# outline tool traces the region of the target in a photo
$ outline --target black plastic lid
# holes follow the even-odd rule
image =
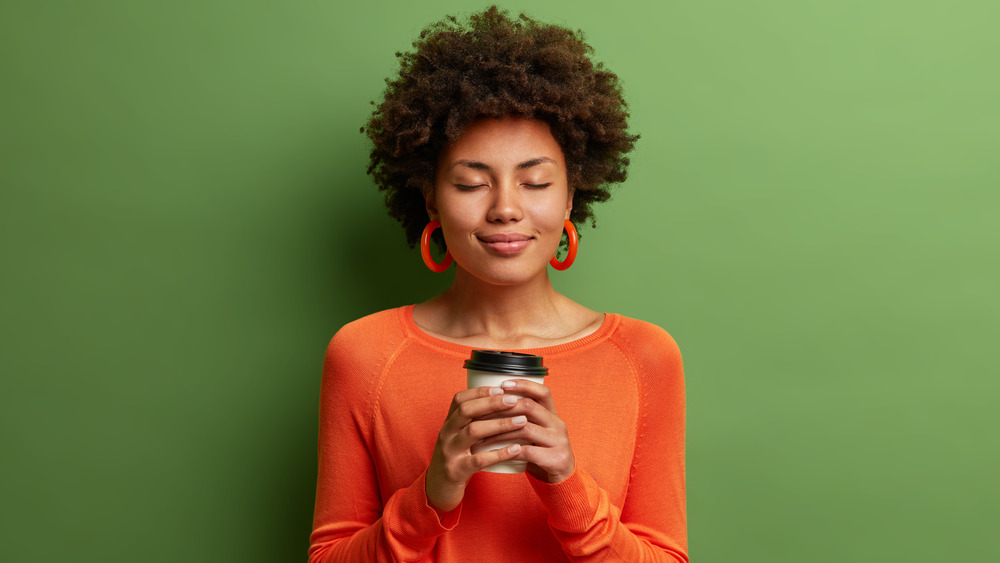
[[[514,352],[487,350],[473,350],[471,358],[465,361],[464,368],[481,371],[513,375],[536,376],[546,376],[547,368],[542,363],[543,357],[534,355]]]

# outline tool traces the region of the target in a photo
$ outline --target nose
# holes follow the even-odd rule
[[[487,214],[487,220],[496,223],[503,223],[514,222],[522,220],[523,214],[520,188],[516,183],[510,182],[505,182],[496,186],[491,195],[493,199]]]

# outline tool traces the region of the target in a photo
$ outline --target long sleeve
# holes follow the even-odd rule
[[[634,458],[631,467],[627,499],[620,510],[609,501],[607,494],[584,469],[578,467],[571,477],[553,486],[529,477],[530,483],[546,508],[550,528],[566,554],[572,561],[687,562],[684,457],[685,407],[682,360],[676,343],[664,332],[650,325],[647,337],[631,341],[625,348],[639,352],[631,357],[637,373],[640,409]]]
[[[456,525],[460,509],[447,514],[443,523],[434,509],[427,504],[423,473],[407,487],[395,491],[382,503],[377,471],[370,446],[373,396],[378,368],[377,334],[366,334],[368,342],[360,342],[341,331],[331,342],[325,359],[320,397],[319,455],[316,503],[309,553],[309,563],[337,561],[430,561],[438,537]]]
[[[572,477],[556,485],[545,484],[527,475],[510,475],[479,472],[469,481],[463,501],[456,510],[441,516],[426,502],[425,479],[437,436],[454,393],[466,387],[466,373],[462,366],[472,348],[427,336],[412,321],[412,306],[380,312],[344,326],[332,340],[325,357],[320,398],[319,456],[316,504],[309,553],[309,563],[341,561],[424,561],[457,562],[484,560],[531,562],[575,561],[688,562],[684,497],[684,387],[681,357],[671,336],[657,326],[611,314],[596,332],[573,342],[523,352],[542,355],[550,371],[546,380],[569,431],[578,465]]]

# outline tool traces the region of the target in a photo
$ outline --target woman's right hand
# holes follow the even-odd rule
[[[472,454],[471,449],[474,444],[485,438],[524,427],[526,423],[526,416],[492,418],[517,404],[518,396],[504,395],[502,389],[497,387],[480,387],[461,391],[454,396],[447,418],[439,433],[431,461],[426,474],[426,493],[429,504],[441,512],[447,512],[456,508],[462,500],[467,483],[474,473],[493,464],[514,458],[522,449],[518,444],[495,450]]]

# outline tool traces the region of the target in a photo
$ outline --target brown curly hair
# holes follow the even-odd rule
[[[389,214],[401,223],[412,248],[428,220],[424,195],[433,189],[438,154],[472,122],[480,118],[514,115],[546,121],[565,155],[569,184],[574,190],[571,220],[578,225],[587,220],[593,223],[591,204],[610,199],[610,184],[626,180],[629,153],[639,136],[627,132],[628,111],[616,75],[589,60],[593,50],[583,39],[581,32],[534,21],[523,14],[514,20],[494,6],[464,22],[451,16],[422,30],[413,52],[395,53],[400,60],[400,76],[387,82],[383,100],[363,129],[373,143],[368,171],[384,195]]]

